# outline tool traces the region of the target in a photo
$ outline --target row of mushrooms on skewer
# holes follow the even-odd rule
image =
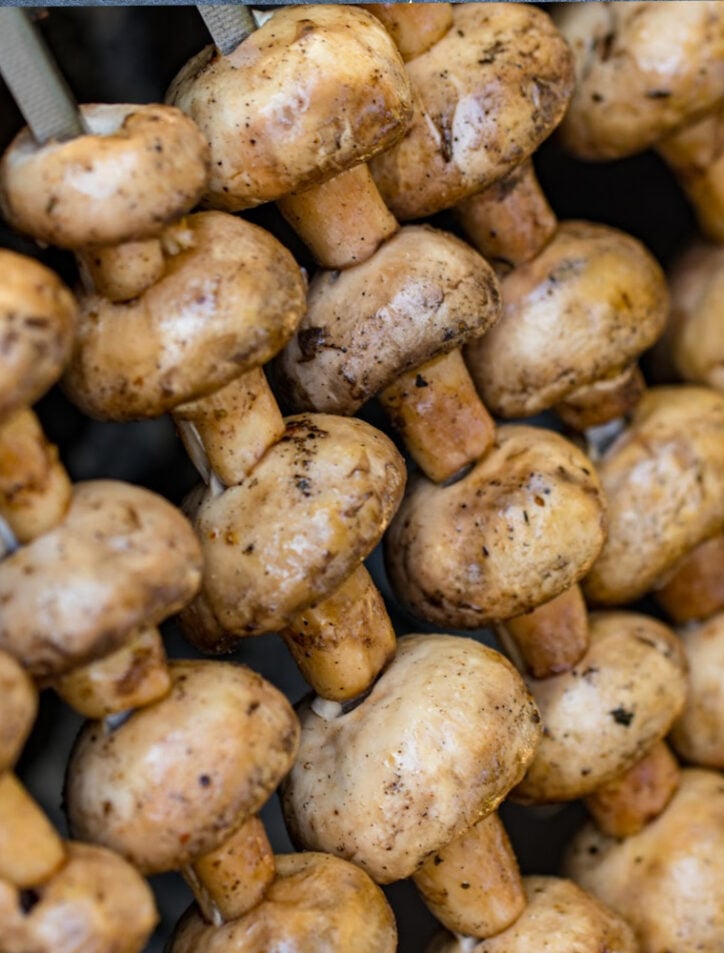
[[[5,736],[0,784],[0,905],[5,953],[67,948],[138,953],[155,919],[142,874],[181,869],[198,900],[169,942],[169,950],[394,950],[395,920],[378,886],[412,876],[423,899],[452,934],[434,941],[438,951],[524,949],[536,935],[584,935],[591,948],[716,950],[724,937],[721,654],[724,404],[717,377],[647,390],[635,360],[660,339],[660,359],[687,373],[687,310],[702,314],[717,253],[700,254],[673,291],[675,317],[663,337],[670,301],[661,267],[636,239],[600,224],[556,221],[532,177],[531,154],[562,120],[566,138],[576,126],[575,52],[607,65],[620,38],[656,12],[647,4],[611,5],[607,37],[581,42],[565,15],[559,32],[545,12],[513,4],[373,8],[392,28],[355,6],[282,8],[227,56],[210,47],[194,58],[171,84],[168,105],[82,107],[87,136],[39,146],[23,131],[0,163],[3,214],[20,232],[76,252],[83,286],[76,298],[38,263],[3,251],[0,503],[7,554],[0,565],[0,631]],[[120,421],[171,413],[204,483],[184,504],[185,516],[146,490],[103,480],[73,487],[29,408],[60,374],[69,397],[91,416]],[[72,752],[64,793],[73,842],[61,841],[11,772],[33,719],[36,688],[51,686],[89,719]],[[584,798],[594,820],[570,846],[566,879],[521,877],[496,809],[507,796],[532,805]],[[279,631],[316,695],[293,711],[281,693],[248,669],[223,661],[166,662],[156,625],[177,611],[190,641],[207,653],[226,653],[246,636]],[[498,652],[460,634],[395,635],[382,598],[362,564],[384,535],[389,581],[410,613],[443,630],[495,627],[519,669]],[[320,264],[309,285],[292,256],[272,235],[234,213],[274,200]],[[724,22],[714,3],[696,3],[688,20],[708,30],[696,68],[714,88]],[[274,858],[257,813],[280,783],[286,820],[300,853]],[[374,395],[387,408],[418,471],[410,478],[393,440],[353,414]],[[653,590],[673,622],[700,621],[681,638],[663,623],[626,607]],[[452,207],[474,246],[427,224],[400,225]],[[514,419],[554,409],[572,437],[525,423],[495,423],[494,417]],[[646,98],[683,123],[678,91]],[[262,368],[270,362],[275,388],[295,414],[283,417]],[[719,104],[711,97],[692,108],[697,120]],[[689,766],[682,770],[664,742],[667,736]],[[679,867],[693,870],[682,897]]]

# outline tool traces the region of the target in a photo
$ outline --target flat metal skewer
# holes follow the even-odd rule
[[[38,144],[43,144],[51,140],[67,140],[85,134],[87,130],[68,86],[42,40],[23,9],[0,6],[0,72]]]
[[[216,47],[223,56],[227,56],[235,50],[257,27],[253,14],[247,7],[241,4],[231,5],[220,5],[207,6],[199,4],[197,8],[203,19]]]

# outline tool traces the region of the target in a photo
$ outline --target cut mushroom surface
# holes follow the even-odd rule
[[[552,953],[638,953],[638,947],[632,929],[623,919],[571,881],[554,877],[530,876],[522,879],[527,901],[524,911],[512,926],[493,937],[465,945],[465,939],[442,934],[427,948],[427,953],[530,953],[531,949]]]
[[[409,226],[387,241],[369,261],[343,272],[323,271],[311,283],[308,299],[308,310],[295,336],[278,360],[282,388],[296,408],[350,414],[402,374],[485,333],[500,314],[499,288],[491,267],[472,249],[453,236],[425,226]]]
[[[685,659],[679,640],[669,628],[651,618],[635,612],[593,613],[590,618],[590,648],[572,671],[543,679],[527,679],[528,686],[539,708],[544,729],[543,737],[524,779],[514,792],[514,797],[526,802],[543,803],[581,798],[628,769],[658,741],[664,737],[684,705],[687,688]]]
[[[178,868],[217,847],[230,833],[263,805],[294,762],[300,728],[290,705],[282,694],[250,669],[228,663],[201,661],[171,661],[172,690],[166,698],[137,711],[115,730],[107,731],[101,722],[89,722],[79,736],[68,766],[65,797],[70,826],[77,837],[113,848],[147,874]]]
[[[679,788],[663,813],[636,835],[622,839],[608,837],[587,824],[575,837],[569,849],[565,864],[568,875],[627,920],[633,928],[642,953],[663,953],[674,950],[714,953],[720,952],[724,928],[724,778],[720,772],[689,768],[684,770]]]
[[[361,420],[321,414],[287,418],[285,433],[240,485],[227,488],[220,496],[205,495],[193,518],[204,552],[205,571],[201,594],[182,614],[182,622],[194,641],[208,649],[228,650],[230,636],[256,635],[283,627],[297,612],[332,594],[373,549],[398,506],[405,483],[404,462],[388,437]]]
[[[468,345],[465,358],[481,395],[493,413],[505,417],[525,417],[553,406],[584,386],[614,376],[628,368],[662,333],[666,319],[668,298],[664,274],[653,256],[635,239],[618,230],[588,222],[570,221],[560,224],[553,238],[533,260],[518,267],[502,279],[503,317],[483,338]]]
[[[79,107],[89,133],[63,142],[54,140],[39,147],[26,127],[4,154],[0,167],[0,200],[5,216],[16,228],[48,243],[74,249],[95,245],[108,245],[155,235],[163,224],[194,207],[206,187],[209,158],[208,145],[196,125],[179,110],[165,105],[93,104]]]
[[[0,249],[0,354],[0,420],[15,411],[36,401],[58,378],[70,355],[77,311],[77,305],[70,291],[52,271],[33,259],[5,249]]]
[[[141,623],[153,624],[176,612],[199,587],[201,566],[199,546],[190,524],[175,507],[151,491],[114,481],[93,481],[76,485],[68,514],[61,524],[3,560],[0,567],[0,647],[16,657],[34,677],[56,676],[119,648],[128,632]]]
[[[64,382],[71,399],[86,413],[102,419],[126,420],[158,415],[182,403],[214,391],[246,371],[268,361],[290,337],[305,309],[305,281],[290,252],[266,231],[240,219],[217,212],[196,213],[165,229],[161,239],[167,254],[164,276],[139,297],[129,302],[114,304],[96,294],[82,297],[80,321],[73,356]]]
[[[5,652],[0,652],[0,774],[13,765],[17,759],[31,729],[37,712],[38,701],[35,686],[20,664],[10,655]]]
[[[181,921],[167,949],[169,953],[268,953],[274,951],[293,953],[393,953],[397,948],[397,932],[393,913],[382,892],[364,871],[345,861],[327,854],[309,852],[275,856],[277,875],[261,903],[243,917],[220,926],[212,926],[204,922],[195,909],[191,908]]]
[[[720,532],[724,524],[724,395],[715,391],[691,386],[651,388],[643,397],[628,426],[604,454],[596,468],[608,502],[608,532],[602,551],[583,583],[584,595],[595,605],[620,605],[638,598],[654,587],[695,546]]]
[[[303,5],[277,9],[271,19],[248,37],[228,56],[222,56],[211,46],[189,61],[174,80],[167,97],[196,121],[211,145],[212,162],[208,204],[231,211],[252,207],[318,183],[360,162],[399,139],[411,115],[410,92],[401,58],[384,28],[371,14],[357,8],[328,5]]]
[[[410,635],[400,638],[396,657],[359,706],[331,720],[322,719],[305,701],[299,711],[303,731],[299,755],[282,791],[285,814],[293,839],[311,849],[328,851],[357,863],[377,881],[385,884],[410,875],[430,855],[494,809],[520,779],[539,739],[539,715],[515,669],[498,653],[467,638],[441,635]]]
[[[406,68],[415,94],[413,120],[399,144],[375,157],[369,165],[385,201],[400,220],[420,218],[450,206],[503,177],[535,150],[561,120],[571,92],[572,64],[569,48],[545,12],[527,5],[495,3],[453,5],[453,27],[425,53],[409,62]]]
[[[553,598],[585,574],[600,551],[604,536],[604,498],[592,464],[582,452],[553,431],[519,425],[499,426],[493,448],[465,477],[448,487],[439,487],[422,478],[413,479],[387,536],[386,560],[391,579],[399,597],[419,616],[439,624],[463,628],[475,628],[518,615]]]

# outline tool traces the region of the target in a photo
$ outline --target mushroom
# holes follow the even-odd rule
[[[453,20],[451,4],[443,2],[435,3],[416,3],[411,10],[394,3],[361,4],[362,8],[371,13],[380,20],[392,37],[404,61],[407,62],[424,52],[441,39],[451,27]]]
[[[575,58],[576,89],[560,131],[564,146],[578,157],[591,160],[610,160],[632,155],[654,146],[682,179],[705,231],[717,242],[724,238],[724,221],[719,214],[722,183],[716,179],[719,151],[717,129],[724,96],[724,16],[717,2],[655,4],[645,2],[574,5],[556,12],[556,23],[570,44]]]
[[[462,479],[450,486],[436,486],[421,476],[413,479],[386,538],[386,562],[396,594],[413,613],[431,622],[458,628],[476,628],[519,615],[561,594],[587,572],[601,548],[604,535],[604,498],[592,464],[580,450],[552,431],[520,425],[507,425],[497,428],[494,448]]]
[[[67,858],[51,878],[24,895],[7,881],[0,880],[0,920],[3,926],[2,953],[82,953],[141,953],[158,919],[151,890],[134,868],[109,850],[85,844],[70,842],[67,846]]]
[[[662,953],[666,950],[687,949],[710,953],[720,949],[724,926],[724,788],[720,772],[690,768],[682,770],[679,788],[664,811],[635,835],[623,839],[603,834],[591,823],[577,834],[569,848],[565,864],[566,874],[627,920],[633,929],[642,953]]]
[[[672,726],[670,741],[677,753],[688,762],[696,765],[724,770],[724,688],[722,684],[722,672],[724,668],[724,612],[719,612],[704,623],[687,628],[680,633],[689,672],[689,689],[684,709]]]
[[[683,709],[686,696],[686,661],[678,639],[670,629],[654,619],[638,613],[618,611],[592,614],[589,621],[590,647],[573,669],[562,674],[542,679],[527,678],[527,685],[539,708],[544,728],[543,737],[524,778],[513,793],[515,799],[528,803],[548,803],[585,797],[628,770],[666,736],[673,722]]]
[[[652,594],[658,603],[676,624],[705,619],[724,608],[724,533],[720,533],[697,546],[684,557],[655,589]]]
[[[724,251],[718,246],[696,240],[675,262],[668,275],[671,298],[671,307],[665,332],[654,351],[654,369],[660,378],[679,379],[724,390],[724,314],[720,303],[724,280]]]
[[[638,948],[631,928],[623,919],[569,880],[554,877],[528,876],[523,881],[527,903],[520,917],[507,929],[491,937],[478,942],[468,942],[468,938],[453,937],[448,934],[438,935],[427,949],[427,953],[527,953],[532,949],[544,949],[549,953],[598,953],[603,949],[615,953],[638,953]]]
[[[582,586],[589,601],[598,605],[620,605],[638,598],[657,585],[683,556],[704,540],[719,533],[724,525],[724,438],[724,396],[706,388],[682,386],[650,388],[636,409],[628,426],[604,454],[596,467],[608,502],[608,532],[603,548]]]
[[[237,870],[254,870],[271,850],[263,836],[256,848],[257,860],[245,865],[244,855],[228,847],[261,832],[243,826],[258,812],[291,766],[297,750],[299,727],[293,712],[283,695],[251,670],[229,663],[201,661],[174,661],[169,664],[172,684],[169,695],[131,714],[123,723],[108,733],[99,722],[89,722],[79,735],[68,765],[64,799],[71,829],[78,838],[112,848],[147,874],[183,868],[200,903],[211,918],[217,914],[219,905],[236,913],[236,895],[248,896],[246,883]],[[203,861],[213,851],[217,863]]]
[[[467,341],[486,332],[499,316],[500,302],[497,283],[490,267],[478,254],[453,236],[422,226],[402,228],[367,261],[343,272],[321,271],[311,282],[306,313],[295,335],[277,360],[280,385],[294,407],[350,415],[378,392],[395,425],[404,436],[410,453],[430,478],[438,482],[446,480],[483,454],[492,441],[492,422],[478,416],[471,382],[457,348]]]
[[[15,763],[30,732],[37,713],[37,692],[32,681],[21,666],[11,655],[0,651],[0,772],[4,771]]]
[[[343,950],[347,953],[395,953],[397,933],[393,914],[382,892],[364,872],[350,863],[327,854],[309,852],[275,856],[276,878],[269,888],[263,901],[243,917],[219,926],[206,924],[195,909],[191,907],[179,923],[167,948],[169,953],[203,953],[232,948],[237,953],[267,953],[271,950],[284,950],[290,953],[318,953]]]
[[[180,616],[191,641],[208,651],[228,651],[241,637],[281,630],[301,669],[321,696],[335,700],[352,699],[366,689],[394,652],[394,632],[380,596],[362,564],[380,538],[399,504],[405,481],[404,462],[388,438],[361,420],[318,414],[287,418],[284,437],[272,446],[246,480],[216,496],[210,492],[188,504],[204,551],[205,572],[201,593]]]
[[[147,629],[182,607],[199,585],[201,567],[199,547],[191,527],[180,512],[164,500],[147,490],[114,481],[93,481],[75,486],[69,512],[58,526],[13,553],[0,564],[0,601],[4,607],[0,623],[0,647],[14,655],[34,678],[52,681],[134,642],[136,638],[160,640],[159,632],[149,633]],[[112,710],[125,710],[145,683],[138,664],[129,666],[133,676],[97,680],[79,678],[57,686],[79,687],[64,693],[81,711],[108,712],[111,696],[116,700]],[[168,677],[151,672],[153,683],[162,695],[168,688]]]
[[[376,284],[377,322],[386,315],[395,320],[408,298],[428,302],[426,310],[447,317],[447,325],[434,342],[408,344],[388,376],[387,385],[399,373],[410,371],[387,396],[394,419],[417,462],[436,480],[444,480],[481,455],[490,443],[492,422],[477,398],[459,354],[453,351],[463,336],[482,333],[497,314],[493,278],[477,255],[463,251],[454,239],[429,236],[424,246],[429,268],[417,267],[421,232],[397,238],[398,226],[380,197],[363,162],[399,138],[410,116],[410,91],[401,60],[385,30],[369,13],[348,7],[316,6],[276,11],[271,19],[224,58],[206,51],[190,62],[173,83],[168,97],[194,117],[209,138],[214,171],[208,201],[219,208],[239,209],[274,199],[324,268],[336,270],[320,278],[317,289],[338,278],[337,270],[354,266],[362,273],[356,280]],[[474,304],[475,323],[463,304],[460,314],[447,303],[453,289],[442,273],[447,267],[481,273],[469,281],[487,286]],[[325,343],[313,317],[302,328],[305,349]],[[384,287],[392,269],[404,268],[397,297]],[[332,411],[330,404],[298,400],[295,410]],[[298,347],[283,371],[293,375],[299,355]],[[314,375],[319,379],[326,364],[314,361]],[[425,380],[424,395],[415,381]],[[416,246],[411,260],[407,249]]]
[[[467,638],[441,635],[403,635],[394,659],[359,705],[331,719],[320,718],[306,700],[299,709],[302,732],[298,758],[282,788],[283,809],[293,840],[308,849],[327,851],[356,863],[379,883],[389,883],[411,875],[433,851],[439,850],[495,809],[524,772],[539,738],[538,714],[514,668],[498,653]]]

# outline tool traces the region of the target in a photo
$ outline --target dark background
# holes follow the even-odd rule
[[[202,21],[194,7],[167,6],[105,7],[36,8],[31,11],[79,102],[161,102],[170,80],[187,59],[210,41]],[[536,159],[540,180],[556,213],[562,218],[584,218],[620,227],[642,240],[666,267],[694,230],[693,217],[669,172],[652,152],[608,165],[586,165],[564,156],[554,139],[545,144]],[[167,419],[133,424],[102,424],[83,417],[55,388],[37,407],[49,436],[57,444],[73,479],[112,477],[145,485],[178,504],[197,479]],[[63,770],[79,720],[48,691],[43,697],[40,716],[18,771],[56,823],[65,831],[60,802]],[[533,810],[505,805],[502,812],[524,873],[556,873],[563,844],[584,816],[579,805]],[[280,641],[271,635],[248,641],[233,657],[254,667],[296,701],[306,690]],[[407,883],[387,889],[398,918],[401,953],[422,950],[435,924]],[[180,877],[173,874],[153,879],[163,920],[148,950],[157,953],[190,896]],[[39,257],[62,274],[71,285],[76,281],[73,256],[40,247],[14,234],[0,220],[0,244]],[[399,632],[425,631],[426,627],[399,610],[386,583],[379,553],[370,559],[370,568],[387,597]],[[23,121],[0,81],[0,145],[4,148]],[[290,243],[302,264],[312,266],[273,209],[263,208],[248,215]],[[290,850],[275,798],[263,812],[275,850]],[[163,626],[171,656],[194,656],[172,622]],[[386,428],[374,405],[365,410],[368,420]],[[451,221],[442,215],[437,223],[453,229]],[[490,642],[489,633],[479,632],[473,636]]]

